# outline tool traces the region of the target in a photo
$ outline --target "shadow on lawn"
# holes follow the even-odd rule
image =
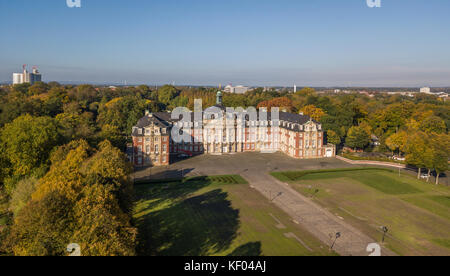
[[[237,248],[230,254],[227,256],[234,257],[252,257],[261,256],[262,253],[261,248],[261,242],[251,242],[246,244],[245,244]]]
[[[150,188],[140,194],[140,199],[152,202],[141,212],[151,210],[160,204],[173,203],[160,211],[154,211],[144,215],[136,221],[139,231],[138,242],[138,254],[146,256],[162,255],[167,256],[203,256],[218,253],[227,249],[236,237],[239,226],[239,211],[232,208],[231,203],[227,198],[227,193],[218,189],[193,197],[187,197],[192,193],[210,184],[206,179],[202,180],[173,183],[164,185],[160,184]]]
[[[181,179],[194,170],[193,168],[188,168],[181,170],[167,170],[156,172],[152,172],[155,170],[151,168],[146,168],[144,169],[138,169],[134,172],[137,173],[145,172],[144,176],[137,176],[134,178],[134,182],[137,183],[144,183],[147,181],[159,180],[174,179]]]

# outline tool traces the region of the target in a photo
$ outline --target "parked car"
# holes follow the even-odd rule
[[[424,173],[422,174],[421,174],[420,178],[423,179],[428,179],[429,178],[428,174]]]
[[[407,159],[405,157],[395,156],[392,158],[397,161],[404,161]]]

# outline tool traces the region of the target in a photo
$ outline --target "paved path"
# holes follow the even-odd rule
[[[287,184],[279,181],[266,173],[257,173],[249,171],[242,174],[243,177],[247,179],[254,188],[270,200],[276,198],[272,201],[306,229],[326,244],[331,245],[333,243],[335,234],[339,231],[342,236],[338,239],[334,248],[340,255],[350,256],[367,256],[371,253],[366,252],[367,245],[376,242],[358,230],[343,221],[294,190]],[[396,255],[389,251],[382,249],[382,255]],[[282,195],[277,197],[281,191]]]
[[[370,165],[381,166],[398,168],[402,169],[406,169],[408,167],[404,164],[397,163],[391,162],[383,162],[379,161],[363,160],[353,160],[345,158],[340,156],[336,156],[336,158],[345,162],[355,165]]]

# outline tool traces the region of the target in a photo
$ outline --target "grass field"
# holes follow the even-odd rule
[[[290,183],[297,191],[312,198],[318,203],[376,240],[381,240],[381,226],[386,226],[390,229],[384,245],[400,255],[450,255],[450,189],[446,187],[427,184],[408,175],[399,176],[397,172],[386,169],[368,168],[351,169],[299,172],[289,172],[273,173],[272,175],[283,181]]]
[[[138,227],[139,254],[149,256],[251,256],[336,255],[323,244],[292,221],[289,217],[256,191],[251,188],[246,181],[239,176],[214,176],[193,178],[167,183],[141,183],[135,187],[137,197],[134,216],[135,221]]]

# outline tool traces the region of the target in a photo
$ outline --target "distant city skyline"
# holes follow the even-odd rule
[[[382,1],[382,8],[368,8],[365,0],[334,1],[330,0],[299,1],[293,0],[237,0],[217,1],[197,0],[103,1],[83,0],[81,8],[67,8],[66,1],[42,0],[0,0],[0,31],[2,35],[2,46],[0,50],[0,83],[11,82],[13,73],[21,71],[22,64],[37,65],[43,75],[43,81],[55,81],[77,83],[116,84],[122,83],[160,85],[174,82],[178,84],[215,86],[228,84],[249,86],[326,87],[450,87],[450,17],[450,0],[410,0]]]

